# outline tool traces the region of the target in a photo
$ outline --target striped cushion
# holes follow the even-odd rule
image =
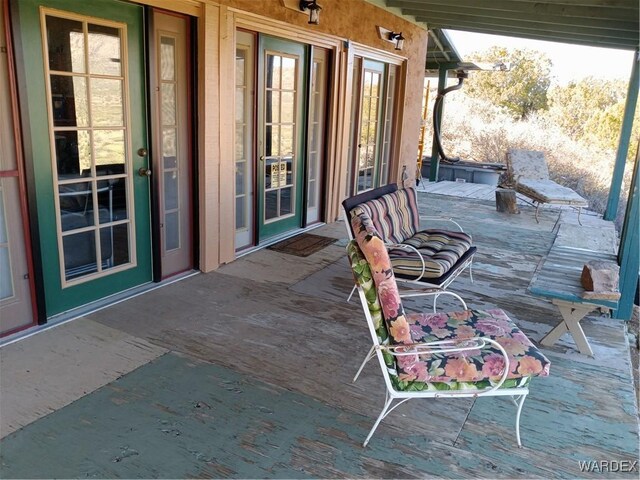
[[[419,225],[419,220],[416,193],[414,188],[408,188],[399,190],[376,199],[368,201],[359,205],[352,210],[352,214],[356,214],[363,213],[370,218],[375,228],[380,235],[386,242],[395,243],[402,243],[406,239],[414,236],[418,229]]]
[[[425,278],[436,278],[445,274],[471,247],[471,237],[463,232],[458,232],[429,229],[417,233],[403,242],[418,249],[425,259]],[[422,270],[422,262],[412,251],[393,249],[389,252],[395,275],[417,277]]]

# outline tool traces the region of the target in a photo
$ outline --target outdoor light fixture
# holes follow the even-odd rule
[[[403,37],[401,32],[397,33],[393,31],[389,33],[389,40],[393,42],[395,42],[395,50],[402,50],[403,48],[405,38]]]
[[[308,24],[319,25],[319,20],[320,12],[323,8],[317,4],[317,0],[300,0],[299,7],[301,11],[309,11],[309,19]]]

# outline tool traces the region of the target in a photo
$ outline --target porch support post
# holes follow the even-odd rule
[[[430,163],[430,168],[429,181],[433,182],[437,181],[439,168],[439,156],[435,138],[435,130],[432,145],[432,151]],[[446,87],[448,69],[446,65],[441,65],[439,69],[438,86],[438,94],[440,94]],[[444,100],[436,121],[439,127],[441,126],[442,117],[442,113],[444,109]]]
[[[632,70],[630,78],[619,143],[606,210],[603,217],[604,219],[613,221],[616,217],[624,174],[625,163],[628,152],[634,117],[637,103],[640,78],[639,77],[639,70],[640,54],[637,49],[633,58]]]
[[[631,319],[634,298],[638,284],[640,261],[640,187],[638,179],[639,169],[639,148],[636,152],[635,162],[622,232],[618,257],[618,262],[620,266],[620,287],[621,295],[618,308],[614,313],[614,317],[627,320]]]

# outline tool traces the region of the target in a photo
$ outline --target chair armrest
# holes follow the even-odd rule
[[[480,349],[484,348],[490,345],[499,350],[504,360],[504,365],[503,372],[498,382],[490,388],[478,391],[476,395],[479,396],[490,393],[500,388],[505,381],[510,371],[510,364],[508,355],[502,346],[495,340],[485,337],[473,337],[468,339],[446,340],[431,342],[425,342],[409,344],[387,345],[375,345],[376,350],[385,351],[395,357],[417,355],[427,355],[447,353],[454,353]]]
[[[426,271],[426,266],[424,258],[420,252],[414,247],[410,245],[406,244],[385,243],[387,250],[394,249],[405,250],[409,250],[416,254],[419,258],[422,265],[422,269],[420,273],[413,281],[420,281],[423,277]]]
[[[420,219],[430,220],[447,221],[452,223],[456,225],[460,232],[464,233],[464,231],[460,224],[454,220],[450,217],[427,216],[426,216],[420,216]]]

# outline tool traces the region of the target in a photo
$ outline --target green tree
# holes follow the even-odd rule
[[[574,140],[581,140],[585,135],[587,125],[595,114],[603,112],[623,100],[626,92],[626,85],[621,81],[612,81],[588,77],[577,81],[573,81],[565,85],[553,87],[549,93],[549,119],[559,126]]]
[[[619,136],[621,130],[627,91],[627,83],[623,80],[605,80],[588,77],[577,81],[573,81],[566,85],[554,87],[549,93],[550,107],[548,113],[549,119],[573,139],[596,148],[607,150],[616,150],[618,146]],[[629,157],[634,155],[640,133],[640,110],[637,109],[631,139],[631,144],[629,150]]]
[[[488,63],[503,62],[511,64],[511,70],[503,72],[476,71],[470,73],[465,92],[472,97],[485,99],[505,109],[515,118],[524,119],[532,113],[547,108],[547,92],[550,86],[552,62],[543,52],[527,49],[516,49],[512,50],[502,47],[495,46],[486,51],[472,54],[469,59],[476,62],[484,62]]]

